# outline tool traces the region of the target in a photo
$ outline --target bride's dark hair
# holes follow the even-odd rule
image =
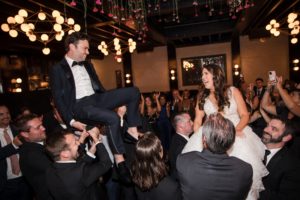
[[[218,106],[218,110],[219,112],[223,111],[224,107],[229,105],[230,104],[228,94],[228,87],[226,84],[225,75],[221,67],[217,65],[213,64],[203,65],[202,72],[204,68],[208,70],[213,76],[213,82],[215,90],[214,92],[217,102]],[[199,108],[202,110],[205,102],[205,99],[209,96],[210,92],[210,90],[205,88],[203,84],[201,84],[199,90],[198,94],[199,104]]]

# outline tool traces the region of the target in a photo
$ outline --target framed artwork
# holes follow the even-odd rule
[[[202,82],[201,78],[202,66],[209,64],[214,64],[218,65],[222,68],[224,72],[226,78],[226,57],[225,53],[220,55],[216,55],[202,56],[196,57],[182,58],[181,61],[181,66],[182,76],[183,86],[198,85]]]

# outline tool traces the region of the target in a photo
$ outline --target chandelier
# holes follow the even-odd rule
[[[126,52],[128,50],[131,54],[136,48],[136,42],[131,38],[128,39],[128,43],[126,45],[126,42],[118,38],[114,38],[112,42],[111,40],[107,45],[105,41],[100,41],[102,42],[98,45],[98,49],[106,56],[109,55],[109,51],[111,52],[115,52],[115,57],[114,57],[117,62],[122,62],[122,53]]]
[[[44,44],[44,48],[42,50],[43,54],[46,55],[50,54],[50,48],[46,45],[53,40],[61,41],[66,32],[69,34],[76,31],[77,33],[81,28],[79,24],[75,24],[75,20],[72,18],[66,18],[60,14],[60,12],[56,10],[53,11],[51,15],[41,9],[37,12],[29,16],[27,11],[24,9],[20,9],[17,15],[13,16],[9,16],[6,23],[1,24],[2,31],[7,32],[11,37],[16,38],[19,32],[25,34],[31,42],[39,41]]]
[[[299,20],[297,20],[298,14],[293,12],[289,14],[287,19],[288,27],[289,28],[281,28],[281,27],[280,23],[273,19],[265,26],[266,30],[270,31],[270,33],[276,37],[278,37],[279,36],[281,32],[291,35],[291,40],[289,41],[293,44],[295,44],[298,42],[298,38],[297,37],[299,33]],[[288,31],[285,30],[290,30],[290,32]]]

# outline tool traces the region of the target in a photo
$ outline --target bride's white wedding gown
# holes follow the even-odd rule
[[[236,136],[235,142],[232,147],[228,152],[230,156],[234,156],[252,165],[253,171],[253,182],[250,190],[247,197],[247,200],[256,200],[259,196],[259,192],[264,189],[262,182],[262,177],[267,176],[268,172],[265,166],[262,161],[264,156],[265,147],[258,136],[254,133],[250,127],[246,126],[243,130],[244,136]],[[229,97],[230,106],[224,108],[223,116],[233,122],[235,126],[239,123],[240,119],[239,115],[237,111],[237,104],[232,94],[232,88],[230,88]],[[182,153],[193,151],[202,151],[202,128],[198,129],[200,130],[193,134],[183,150]],[[212,102],[207,98],[204,105],[204,111],[207,116],[218,111]]]

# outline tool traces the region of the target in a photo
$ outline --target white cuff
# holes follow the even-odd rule
[[[87,155],[94,159],[97,157],[92,153],[89,151],[87,151]]]

